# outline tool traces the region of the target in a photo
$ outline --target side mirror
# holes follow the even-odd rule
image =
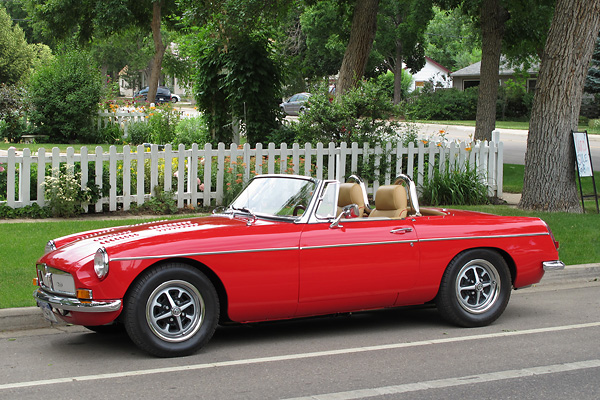
[[[351,205],[344,206],[339,216],[334,220],[330,226],[330,228],[339,228],[343,227],[340,223],[342,217],[346,219],[357,218],[359,215],[359,208],[357,204],[349,204]]]

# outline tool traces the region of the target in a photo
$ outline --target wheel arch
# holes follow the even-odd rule
[[[179,263],[188,265],[203,273],[212,283],[218,295],[220,306],[220,310],[219,323],[230,322],[227,311],[228,309],[228,297],[223,283],[219,276],[210,268],[205,264],[191,258],[179,257],[174,258],[169,258],[160,260],[143,269],[139,275],[131,282],[125,294],[124,299],[128,296],[131,289],[134,285],[146,272],[165,264],[174,263]],[[120,316],[124,315],[122,312]]]
[[[448,268],[451,262],[456,258],[468,251],[479,250],[486,250],[494,252],[498,254],[503,258],[507,265],[509,269],[511,277],[511,283],[514,284],[516,277],[517,273],[516,268],[516,264],[514,260],[510,254],[506,251],[500,248],[491,246],[485,246],[481,247],[474,247],[462,250],[453,256],[446,266],[445,265],[444,271]]]

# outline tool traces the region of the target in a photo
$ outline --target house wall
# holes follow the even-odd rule
[[[411,92],[418,88],[422,87],[425,82],[432,80],[436,84],[438,84],[445,88],[449,88],[452,87],[452,82],[447,71],[433,63],[427,60],[425,66],[419,71],[415,74],[412,74],[413,80],[408,92]],[[404,63],[402,67],[406,69],[406,65]]]
[[[452,76],[452,87],[457,89],[461,91],[465,90],[470,84],[480,81],[480,76],[479,75],[475,76]],[[533,74],[528,78],[527,85],[528,91],[534,90],[537,79],[537,75]],[[503,75],[499,77],[500,85],[505,85],[507,81],[511,79],[515,79],[514,75]]]

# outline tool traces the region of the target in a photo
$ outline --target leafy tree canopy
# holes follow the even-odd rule
[[[443,65],[452,71],[458,70],[481,60],[481,40],[479,32],[473,23],[472,19],[465,15],[460,7],[450,10],[443,10],[438,7],[434,6],[434,16],[427,27],[425,34],[425,53],[427,56]]]
[[[15,84],[22,80],[29,72],[34,62],[35,54],[32,47],[25,41],[25,36],[21,28],[17,25],[13,24],[12,19],[3,7],[0,7],[0,82],[8,84]]]

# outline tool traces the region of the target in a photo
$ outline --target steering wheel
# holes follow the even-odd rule
[[[306,209],[306,207],[305,206],[300,204],[301,205],[296,205],[293,210],[293,216],[298,216],[298,213],[300,210],[305,211]]]

